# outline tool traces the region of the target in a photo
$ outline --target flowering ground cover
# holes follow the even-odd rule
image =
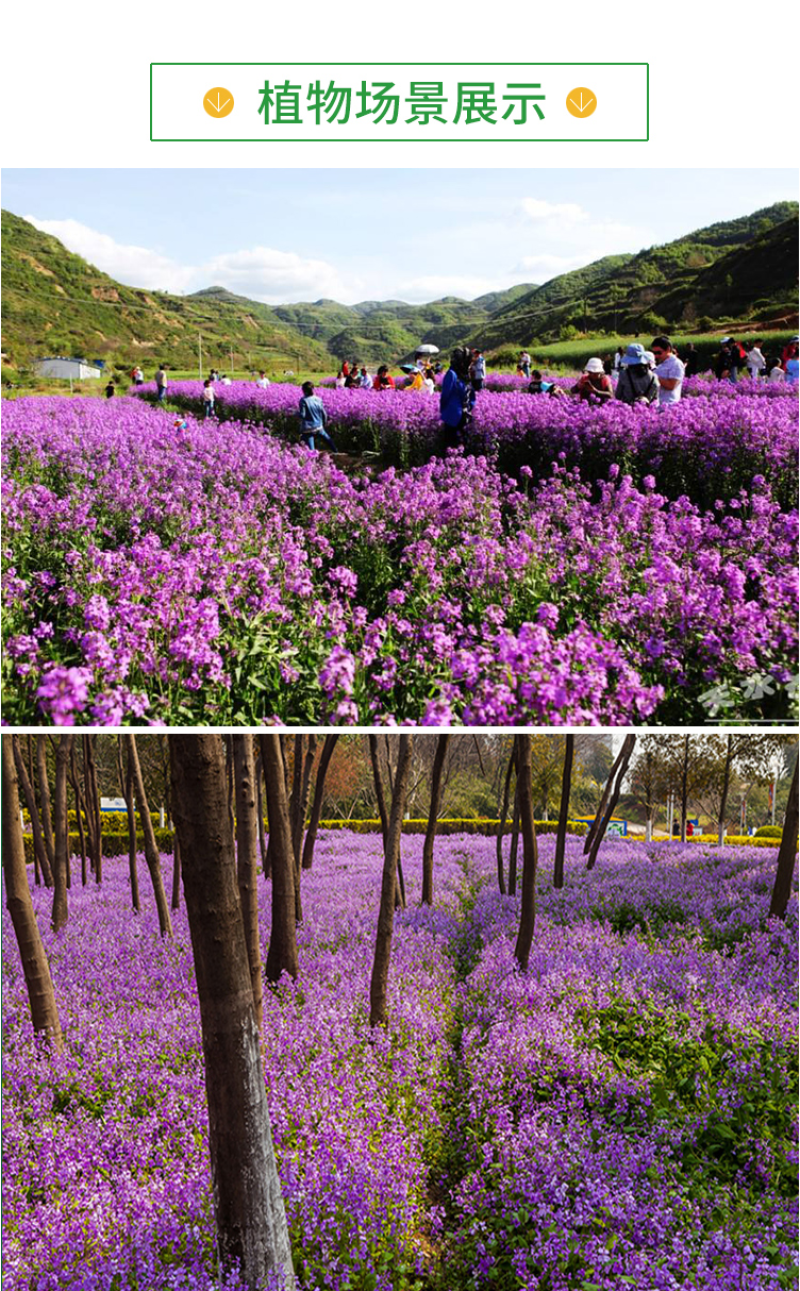
[[[437,841],[435,907],[419,908],[422,837],[402,841],[409,908],[397,914],[390,978],[389,1027],[373,1035],[368,1026],[369,975],[382,872],[378,837],[322,832],[313,871],[305,873],[299,978],[265,994],[264,1063],[274,1138],[302,1291],[415,1291],[658,1288],[777,1291],[796,1279],[796,896],[783,923],[766,919],[776,853],[748,847],[720,849],[607,840],[592,874],[584,870],[581,839],[568,837],[565,889],[550,889],[554,839],[540,839],[539,908],[530,970],[522,977],[511,957],[519,900],[496,893],[494,839],[455,835]],[[4,1125],[3,1217],[4,1283],[12,1291],[183,1291],[238,1287],[235,1273],[223,1284],[216,1273],[199,1019],[185,914],[175,912],[175,941],[161,943],[154,910],[131,913],[124,863],[110,861],[101,890],[72,886],[69,922],[59,935],[44,931],[67,1048],[55,1061],[34,1044],[13,932],[3,911]],[[269,882],[259,880],[262,938],[269,937]],[[34,892],[40,926],[46,930],[48,893]]]
[[[685,494],[702,506],[736,495],[740,488],[751,489],[754,476],[765,478],[784,507],[795,505],[797,482],[797,387],[745,381],[735,385],[696,378],[686,383],[693,396],[671,407],[634,408],[615,402],[603,407],[524,393],[524,385],[479,392],[466,436],[467,450],[491,456],[499,470],[516,475],[525,466],[538,478],[547,477],[554,461],[581,469],[584,480],[604,479],[611,464],[619,466],[637,482],[654,473],[661,491],[673,499]],[[379,452],[382,462],[405,467],[422,463],[443,449],[438,399],[420,392],[326,389],[321,394],[340,449]],[[216,412],[221,417],[258,423],[296,442],[299,387],[277,383],[263,390],[246,381],[216,387]],[[169,401],[198,414],[202,411],[202,382],[182,381],[169,385]],[[142,398],[156,398],[153,384],[135,391]]]
[[[796,513],[783,509],[765,475],[710,507],[664,494],[651,474],[638,485],[616,462],[593,484],[558,463],[540,481],[523,465],[518,482],[504,476],[487,457],[452,455],[400,473],[390,468],[372,479],[339,470],[327,457],[284,445],[253,425],[209,421],[176,429],[174,415],[136,400],[31,399],[7,405],[4,418],[4,713],[6,722],[208,724],[283,722],[471,724],[608,724],[703,720],[718,707],[744,720],[791,715],[796,663]]]

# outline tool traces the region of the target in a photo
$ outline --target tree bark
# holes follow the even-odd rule
[[[725,818],[729,793],[732,763],[733,759],[733,736],[728,733],[727,740],[726,759],[725,763],[718,824],[718,846],[724,846]]]
[[[84,888],[87,884],[88,879],[87,866],[87,856],[86,835],[84,825],[84,818],[83,797],[80,786],[80,780],[78,774],[74,742],[73,744],[70,759],[70,782],[72,786],[75,806],[76,820],[80,840],[81,860],[81,883]]]
[[[527,971],[535,924],[535,890],[538,855],[533,804],[532,783],[531,748],[530,735],[517,735],[517,754],[518,770],[517,793],[523,843],[523,865],[520,922],[514,953],[521,970]]]
[[[180,850],[180,844],[177,832],[176,830],[173,835],[173,869],[171,903],[171,910],[174,911],[180,909],[180,892],[182,869]]]
[[[517,760],[517,779],[515,789],[509,859],[509,882],[508,887],[509,895],[515,896],[517,888],[517,872],[518,850],[520,831],[520,795],[519,764]]]
[[[36,735],[37,770],[39,785],[39,794],[41,806],[41,813],[40,817],[47,856],[50,870],[55,879],[55,855],[53,835],[46,753],[46,736]]]
[[[272,928],[266,963],[266,976],[268,981],[277,982],[284,971],[296,979],[299,970],[296,937],[294,878],[295,872],[285,779],[285,767],[279,734],[260,734],[260,742],[266,789],[272,871]]]
[[[316,748],[317,738],[314,734],[306,736],[299,735],[294,738],[294,764],[293,783],[289,811],[292,845],[295,867],[295,892],[296,920],[299,924],[302,920],[301,885],[301,855],[304,829],[310,789],[310,780]]]
[[[796,759],[786,810],[781,841],[778,853],[775,881],[769,908],[769,917],[784,919],[792,887],[798,838],[798,761]]]
[[[311,813],[302,853],[302,869],[308,870],[312,868],[314,851],[324,798],[324,787],[329,764],[338,739],[338,733],[326,735],[318,767]]]
[[[102,819],[97,780],[96,763],[94,753],[94,736],[83,736],[85,794],[92,858],[92,867],[97,885],[102,883]]]
[[[49,965],[35,917],[28,880],[20,815],[17,767],[10,735],[2,738],[2,864],[6,893],[6,902],[14,929],[27,988],[34,1031],[44,1036],[51,1050],[57,1053],[63,1049],[63,1041]]]
[[[388,830],[388,820],[383,782],[379,759],[377,736],[370,734],[368,738],[371,763],[377,804],[381,826],[384,854],[387,848]]]
[[[571,781],[574,752],[575,736],[567,734],[565,738],[564,766],[562,780],[562,789],[555,852],[553,885],[556,890],[564,887],[564,865]]]
[[[255,764],[252,734],[233,735],[234,778],[236,805],[236,835],[237,879],[242,910],[242,918],[249,963],[255,1016],[259,1034],[263,1034],[263,990],[258,908],[257,876],[258,872],[258,847],[255,784]]]
[[[123,737],[118,737],[118,769],[121,787],[126,803],[128,830],[129,879],[131,892],[132,907],[135,913],[141,913],[141,904],[138,877],[137,847],[138,845],[135,812],[134,789],[134,778],[129,746],[126,746],[126,761],[123,781],[121,741]]]
[[[603,817],[597,828],[587,862],[587,870],[594,869],[599,849],[619,798],[623,781],[632,755],[636,740],[636,735],[627,735],[624,740],[620,755],[615,764],[618,768],[611,796],[607,803]]]
[[[158,915],[161,937],[172,937],[171,920],[164,887],[158,850],[144,786],[137,748],[135,735],[126,735],[125,739],[129,754],[136,799],[143,830],[145,857],[153,888]]]
[[[422,891],[421,904],[433,905],[433,865],[434,845],[438,816],[441,805],[442,789],[442,774],[448,748],[451,738],[450,734],[442,734],[438,736],[432,771],[431,794],[427,828],[423,847],[422,870]]]
[[[281,1275],[288,1291],[295,1286],[288,1229],[275,1160],[254,1010],[249,961],[241,914],[232,834],[227,807],[227,785],[222,737],[216,735],[170,736],[175,820],[183,858],[183,881],[196,973],[202,1027],[214,1201],[220,1259],[225,1271],[238,1261],[246,1286],[254,1291]]]
[[[38,858],[45,886],[49,888],[53,887],[53,873],[43,835],[39,813],[29,774],[25,767],[18,741],[19,736],[10,736],[12,744],[13,756],[19,784],[22,788],[31,821],[34,853]]]
[[[255,766],[256,790],[256,799],[258,830],[259,847],[262,871],[268,878],[267,859],[267,847],[264,814],[263,769],[260,747],[257,747],[257,752]]]
[[[387,1016],[387,990],[394,916],[396,876],[401,845],[402,825],[411,766],[412,735],[399,735],[398,760],[385,848],[378,925],[370,988],[370,1026],[386,1024]]]
[[[67,787],[68,769],[73,739],[73,735],[62,735],[58,740],[56,747],[56,768],[54,814],[55,833],[54,850],[54,881],[52,915],[53,932],[57,932],[66,924],[68,917],[67,894],[68,852],[68,818]]]
[[[624,743],[612,766],[595,816],[588,830],[584,845],[584,856],[591,851],[594,841],[595,835],[599,827],[600,822],[605,812],[606,806],[613,787],[617,772],[622,759],[624,748]]]
[[[497,865],[499,890],[502,895],[506,894],[503,858],[503,842],[510,800],[510,785],[515,763],[516,742],[514,738],[512,742],[512,747],[505,776],[503,796],[497,839]]]

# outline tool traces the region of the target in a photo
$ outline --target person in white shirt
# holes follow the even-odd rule
[[[231,386],[231,379],[228,375],[224,375],[221,379],[221,384],[224,386]]]
[[[759,380],[761,373],[766,368],[766,361],[762,353],[758,342],[755,342],[746,355],[746,362],[749,374],[752,380]]]
[[[769,373],[768,381],[773,384],[781,384],[785,382],[785,374],[780,364],[780,360],[776,358],[773,362],[774,365]]]
[[[676,403],[680,400],[685,371],[685,366],[674,351],[670,339],[664,336],[657,336],[650,346],[656,362],[654,370],[659,382],[659,407]]]
[[[263,389],[267,388],[270,384],[269,378],[267,377],[265,372],[261,371],[259,374],[259,377],[257,381],[257,386]]]

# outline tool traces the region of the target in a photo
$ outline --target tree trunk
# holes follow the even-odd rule
[[[129,878],[131,893],[132,907],[135,913],[141,913],[141,905],[138,878],[137,850],[138,846],[135,812],[134,789],[134,778],[129,746],[126,746],[126,763],[123,781],[121,742],[118,746],[118,768],[121,787],[126,804],[128,831]],[[120,743],[123,737],[117,737]]]
[[[379,759],[377,736],[370,734],[368,739],[377,805],[380,819],[384,853],[386,852],[388,836],[388,820],[383,782]]]
[[[530,735],[517,735],[517,757],[518,769],[517,796],[523,842],[523,866],[520,923],[514,953],[521,970],[527,972],[535,924],[535,890],[538,855],[533,805],[531,751]]]
[[[233,751],[236,806],[236,833],[237,879],[242,910],[242,918],[249,963],[255,1016],[259,1034],[263,1034],[263,1001],[262,968],[259,927],[257,878],[258,870],[258,849],[255,784],[255,764],[252,734],[233,735]]]
[[[422,891],[421,904],[433,905],[433,863],[434,845],[438,816],[441,805],[442,789],[441,782],[445,759],[451,738],[450,734],[442,734],[438,736],[432,771],[431,794],[428,820],[423,849],[422,868]]]
[[[562,789],[555,852],[553,885],[555,889],[562,889],[564,884],[564,865],[569,805],[575,739],[574,735],[566,735],[565,742],[564,764],[562,779]]]
[[[316,748],[317,738],[314,734],[306,736],[299,735],[294,738],[294,764],[293,783],[289,811],[292,845],[295,867],[295,892],[296,920],[299,924],[302,920],[301,887],[301,853],[310,786],[310,780]]]
[[[41,806],[41,820],[43,836],[50,870],[55,879],[55,858],[47,767],[46,750],[46,736],[36,735],[37,770],[39,785],[39,794]]]
[[[616,775],[623,756],[624,748],[624,742],[612,766],[595,816],[589,827],[584,844],[584,856],[591,851],[600,822],[605,812],[606,806],[613,787]]]
[[[260,734],[260,741],[266,788],[272,874],[272,928],[266,964],[267,981],[277,982],[285,970],[293,979],[297,977],[299,968],[296,935],[294,878],[295,871],[285,779],[285,767],[279,734]]]
[[[329,764],[338,739],[338,733],[326,735],[317,772],[314,795],[310,819],[304,842],[302,857],[302,869],[307,870],[312,868],[314,850],[324,798],[324,787]]]
[[[727,746],[718,824],[718,846],[724,846],[725,824],[725,817],[729,793],[732,763],[733,759],[733,736],[729,734],[727,738]]]
[[[688,782],[689,760],[689,741],[690,737],[687,733],[684,737],[684,754],[682,770],[681,789],[681,842],[685,844],[687,840],[686,833],[686,827],[688,811]]]
[[[399,735],[398,760],[384,856],[380,905],[375,951],[370,988],[370,1026],[386,1024],[387,1016],[387,989],[394,915],[396,874],[401,845],[402,825],[411,766],[412,735]]]
[[[135,735],[126,735],[125,739],[129,754],[137,805],[143,830],[145,857],[153,888],[159,920],[161,937],[172,937],[171,920],[162,877],[159,855],[145,791],[138,754]]]
[[[798,760],[796,760],[785,815],[782,836],[777,861],[776,876],[769,909],[769,917],[784,919],[792,886],[797,848],[798,834]]]
[[[183,881],[200,1005],[209,1123],[209,1143],[219,1252],[224,1273],[237,1261],[246,1286],[254,1291],[281,1277],[288,1291],[295,1288],[290,1242],[275,1160],[254,1010],[249,961],[241,914],[232,832],[227,807],[226,773],[222,737],[215,735],[172,736],[170,740],[175,820],[183,860]]]
[[[39,813],[30,778],[25,767],[18,741],[19,736],[10,736],[11,744],[19,784],[22,788],[31,821],[34,853],[38,858],[45,886],[52,889],[53,883],[52,869],[43,835]]]
[[[21,827],[17,768],[10,735],[2,739],[2,863],[6,892],[6,901],[14,929],[27,988],[34,1031],[44,1036],[52,1051],[58,1053],[64,1048],[49,965],[34,914],[26,866],[24,840]]]
[[[636,735],[627,735],[624,740],[620,755],[617,760],[618,770],[610,799],[607,803],[605,812],[596,831],[587,862],[587,870],[593,869],[596,862],[598,851],[607,829],[620,795],[622,783],[632,755],[636,740]]]
[[[180,851],[180,843],[176,830],[173,835],[173,870],[171,904],[171,910],[175,911],[180,908],[180,890],[182,869]]]
[[[508,813],[510,798],[510,789],[511,779],[515,764],[516,743],[514,738],[512,742],[512,748],[505,777],[503,797],[497,839],[497,865],[499,890],[502,895],[506,894],[503,859],[503,842]]]
[[[520,795],[519,764],[517,764],[517,779],[515,789],[514,805],[509,860],[509,895],[515,896],[517,888],[517,872],[518,850],[520,831]]]
[[[72,735],[61,735],[56,746],[56,768],[54,814],[55,833],[54,850],[54,880],[52,916],[53,931],[57,932],[66,924],[68,917],[67,894],[68,852],[68,816],[67,787],[68,769],[73,739]]]
[[[92,856],[92,866],[96,882],[99,886],[102,881],[102,819],[97,780],[96,763],[94,755],[94,736],[83,736],[85,794],[87,813],[87,819],[90,823],[89,833]]]
[[[74,742],[70,759],[70,782],[72,786],[75,806],[76,820],[79,834],[81,855],[81,883],[84,888],[87,884],[88,877],[87,870],[87,856],[86,837],[84,823],[83,798],[78,774]]]
[[[267,865],[267,847],[264,814],[263,769],[260,746],[257,749],[255,765],[256,793],[256,801],[259,847],[262,870],[266,878],[268,876]]]

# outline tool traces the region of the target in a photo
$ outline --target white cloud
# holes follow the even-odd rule
[[[328,262],[266,247],[258,247],[217,255],[204,264],[201,271],[206,282],[223,286],[236,293],[270,304],[277,304],[303,300],[313,300],[323,297],[339,299],[357,299],[365,286],[359,282],[346,282],[335,267]]]
[[[583,223],[590,218],[587,212],[577,203],[551,203],[545,200],[533,198],[523,198],[520,204],[520,209],[526,218],[533,221],[546,221],[555,220],[570,224]]]
[[[510,276],[517,280],[520,275],[527,280],[542,284],[552,278],[581,266],[586,263],[585,257],[581,255],[573,256],[561,256],[543,253],[523,256],[510,272]]]
[[[196,271],[193,267],[182,265],[170,258],[148,248],[118,243],[111,237],[75,220],[42,220],[27,214],[26,219],[38,229],[59,239],[68,249],[118,281],[130,286],[179,292],[186,290],[194,278]]]

